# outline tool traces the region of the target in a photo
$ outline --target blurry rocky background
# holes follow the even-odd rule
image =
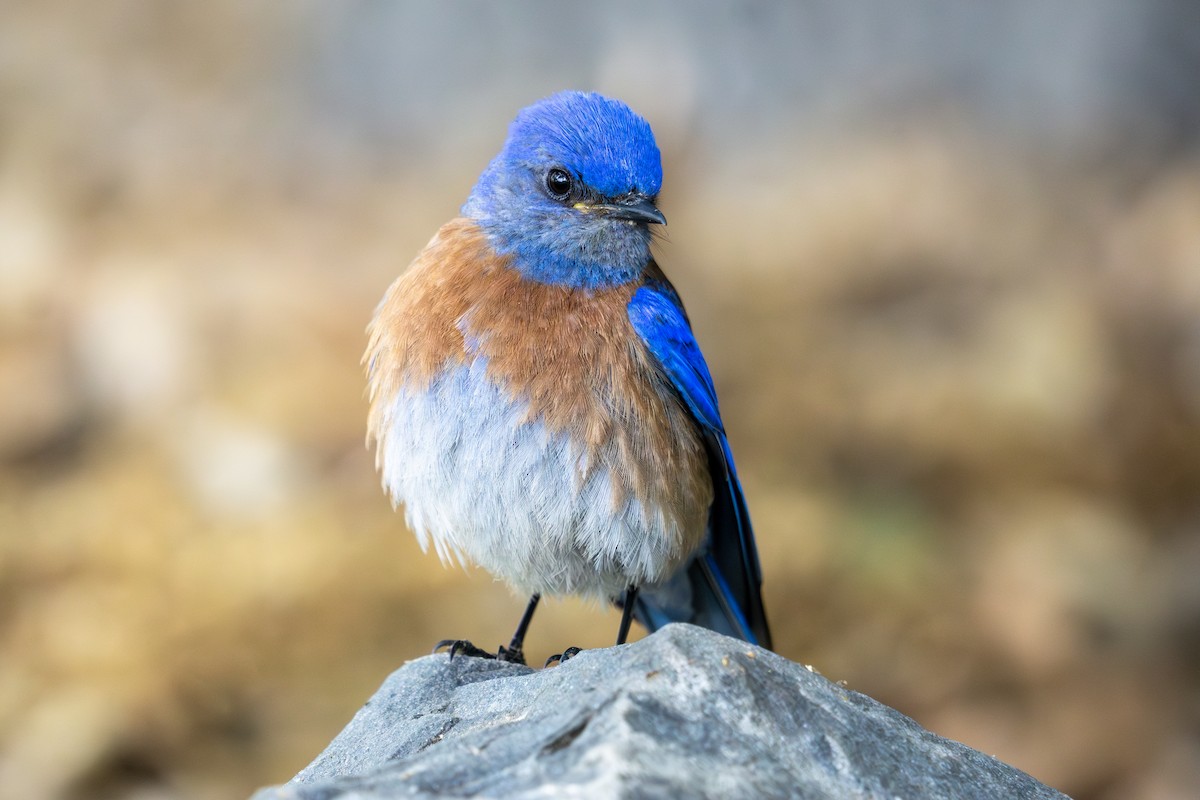
[[[322,748],[392,669],[450,635],[494,646],[507,638],[523,604],[484,574],[444,568],[420,551],[381,493],[364,442],[363,329],[385,287],[462,201],[519,107],[560,88],[595,88],[625,99],[652,121],[665,157],[663,264],[682,292],[713,369],[758,530],[778,650],[1083,800],[1192,798],[1200,794],[1200,5],[1160,1],[687,3],[129,2],[10,0],[0,8],[0,797],[226,799],[290,777]],[[565,601],[540,611],[529,642],[532,657],[612,641],[615,613]]]

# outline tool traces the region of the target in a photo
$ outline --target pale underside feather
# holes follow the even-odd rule
[[[632,490],[614,492],[614,483],[628,480],[607,466],[586,468],[592,460],[571,431],[552,432],[488,378],[486,362],[479,359],[452,367],[421,389],[401,388],[386,406],[377,455],[384,484],[395,502],[404,504],[407,520],[424,550],[432,543],[442,561],[475,562],[522,593],[577,594],[603,599],[618,597],[628,585],[652,585],[675,572],[702,541],[709,497],[698,498],[686,508],[670,509],[642,502]]]

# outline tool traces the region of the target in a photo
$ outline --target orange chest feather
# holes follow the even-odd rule
[[[376,314],[368,351],[373,397],[392,398],[399,389],[422,390],[440,370],[479,358],[485,359],[489,378],[527,406],[529,418],[544,421],[552,430],[571,431],[593,449],[613,434],[613,425],[630,423],[676,436],[691,425],[628,320],[626,308],[635,287],[627,285],[591,291],[528,281],[490,249],[483,234],[469,220],[457,219],[447,224],[403,276],[394,283]]]

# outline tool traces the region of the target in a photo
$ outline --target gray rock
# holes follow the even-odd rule
[[[309,800],[452,797],[563,798],[1059,798],[1066,797],[1016,769],[965,746],[934,735],[900,713],[768,651],[693,626],[673,625],[625,647],[586,651],[557,668],[538,670],[481,659],[435,655],[412,661],[391,675],[330,746],[287,785],[260,790],[253,800]]]

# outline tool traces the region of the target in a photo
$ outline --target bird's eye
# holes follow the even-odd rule
[[[552,168],[547,174],[545,180],[546,189],[553,198],[561,201],[567,199],[570,194],[572,187],[572,180],[567,171],[561,168]]]

